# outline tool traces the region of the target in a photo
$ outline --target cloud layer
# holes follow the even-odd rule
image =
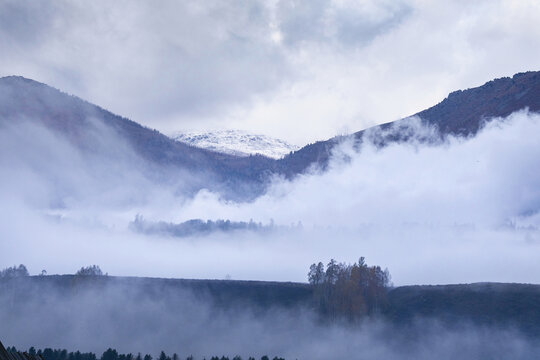
[[[360,153],[353,152],[349,143],[343,143],[326,173],[312,172],[291,181],[276,178],[266,195],[246,204],[223,200],[218,194],[203,189],[193,197],[182,189],[186,174],[171,174],[173,181],[156,183],[143,165],[113,135],[104,149],[115,149],[113,159],[108,151],[83,154],[42,129],[20,126],[2,129],[2,205],[0,219],[3,241],[0,245],[0,262],[8,266],[13,262],[26,264],[33,274],[44,268],[51,273],[73,273],[81,266],[96,263],[111,274],[198,278],[219,278],[304,281],[309,264],[334,258],[353,263],[362,255],[371,263],[389,267],[396,285],[426,283],[453,283],[483,281],[537,282],[540,209],[538,162],[540,150],[535,134],[540,130],[540,115],[518,112],[507,118],[490,122],[474,139],[450,138],[443,142],[420,143],[416,140],[379,149],[368,141],[378,135],[369,132]],[[129,225],[139,214],[146,220],[180,223],[191,219],[249,221],[278,225],[274,232],[255,233],[241,231],[183,238],[139,234],[129,230]],[[409,130],[424,138],[434,132],[420,126],[417,119],[410,119]]]

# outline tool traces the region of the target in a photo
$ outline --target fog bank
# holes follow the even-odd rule
[[[412,325],[402,328],[380,320],[367,320],[356,328],[341,324],[323,324],[306,308],[269,307],[262,311],[243,305],[224,307],[216,306],[209,297],[156,282],[150,286],[135,282],[121,281],[102,282],[89,279],[67,279],[58,286],[29,285],[22,282],[10,282],[0,294],[0,322],[9,325],[0,327],[0,336],[5,345],[15,345],[19,349],[51,347],[95,352],[99,355],[109,347],[116,348],[119,352],[150,353],[156,357],[162,349],[171,354],[176,351],[183,359],[191,354],[198,359],[215,355],[270,356],[282,356],[288,359],[318,359],[341,358],[379,359],[485,359],[523,359],[534,358],[540,349],[537,342],[510,328],[489,328],[473,325],[467,322],[454,322],[450,328],[433,320],[419,319]]]
[[[326,174],[315,170],[290,181],[276,178],[266,194],[251,202],[243,203],[223,200],[219,194],[203,189],[193,197],[183,184],[188,174],[172,177],[173,181],[156,183],[130,151],[114,138],[101,137],[104,149],[89,157],[42,129],[15,127],[2,130],[1,155],[3,205],[0,209],[0,232],[5,240],[0,245],[0,263],[9,266],[14,262],[26,264],[33,274],[45,269],[50,273],[73,273],[83,265],[98,264],[111,274],[195,278],[219,278],[305,281],[307,269],[312,262],[333,258],[353,263],[362,255],[371,263],[389,268],[395,284],[459,283],[481,281],[538,282],[536,275],[540,269],[540,215],[539,169],[540,144],[536,135],[540,129],[540,115],[518,112],[505,119],[491,121],[474,139],[450,138],[425,144],[416,140],[380,148],[369,143],[377,135],[369,132],[359,153],[355,153],[348,142],[342,143]],[[129,225],[138,215],[149,221],[179,223],[194,219],[273,223],[282,230],[271,232],[218,232],[205,236],[178,238],[153,234],[147,236],[129,231]],[[409,130],[428,138],[434,130],[422,128],[417,120],[410,119]]]

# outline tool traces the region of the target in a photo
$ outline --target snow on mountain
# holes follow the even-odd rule
[[[263,155],[267,157],[278,159],[283,157],[291,152],[299,149],[299,147],[288,143],[282,140],[262,135],[255,135],[239,130],[219,130],[207,132],[198,132],[176,133],[170,137],[175,140],[197,147],[219,152],[241,156],[247,156],[257,154]]]

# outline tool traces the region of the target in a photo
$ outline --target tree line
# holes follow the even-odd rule
[[[204,236],[212,233],[221,232],[225,233],[237,231],[248,231],[262,233],[267,233],[284,228],[300,228],[301,224],[289,227],[277,226],[271,221],[266,225],[259,222],[255,222],[251,219],[249,222],[241,221],[235,221],[220,219],[214,221],[212,220],[193,219],[178,223],[174,223],[161,221],[157,222],[145,220],[141,215],[137,214],[134,220],[129,224],[129,228],[133,231],[149,235],[154,234],[166,235],[176,237]]]
[[[18,266],[15,265],[11,267],[8,267],[0,271],[0,278],[12,278],[29,276],[30,275],[25,265],[21,264]],[[98,265],[89,265],[91,266],[82,267],[74,274],[77,276],[107,276],[109,273],[104,273]],[[47,274],[47,270],[42,270],[40,274],[42,276]]]
[[[388,303],[387,298],[388,289],[391,285],[390,280],[390,275],[387,269],[383,269],[379,266],[370,266],[365,262],[365,258],[361,257],[358,262],[353,264],[339,263],[332,258],[326,266],[321,262],[311,265],[308,274],[308,280],[313,289],[313,300],[317,311],[324,319],[335,320],[345,319],[353,322],[368,316],[379,313],[384,310]],[[29,275],[27,268],[22,265],[10,267],[0,271],[0,278],[7,278],[25,276]],[[80,269],[76,272],[75,276],[106,276],[98,265],[91,265]],[[66,359],[70,360],[96,360],[94,359]],[[134,360],[132,359],[118,359],[122,360]]]
[[[0,270],[0,278],[12,278],[16,277],[29,276],[29,273],[25,265],[21,264],[18,266],[14,266],[6,268],[2,270]]]
[[[154,359],[150,354],[143,355],[139,353],[135,355],[131,353],[125,354],[119,354],[116,349],[109,348],[99,357],[93,352],[82,353],[79,351],[69,352],[65,349],[54,349],[48,348],[36,350],[34,347],[30,347],[27,352],[32,355],[39,355],[45,360],[154,360]],[[223,356],[219,356],[203,357],[202,360],[244,360],[241,356],[237,355],[233,357]],[[170,356],[163,351],[161,351],[159,355],[155,358],[157,360],[181,360],[180,356],[175,353]],[[285,360],[284,358],[276,356],[272,358],[264,354],[259,360]],[[17,352],[18,350],[13,346],[11,347],[7,347],[6,350],[10,352]],[[185,360],[196,360],[192,355],[185,357]],[[256,358],[251,356],[245,359],[248,360],[256,360]]]
[[[353,322],[370,315],[380,313],[387,306],[387,292],[392,283],[389,271],[378,266],[368,266],[363,256],[355,264],[338,263],[333,258],[326,266],[321,262],[311,265],[308,274],[308,280],[312,287],[315,306],[321,315],[325,318],[331,320],[345,319]]]

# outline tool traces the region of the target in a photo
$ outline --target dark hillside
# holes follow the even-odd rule
[[[122,348],[131,351],[148,351],[158,355],[160,350],[173,351],[183,351],[183,360],[191,353],[225,352],[224,348],[234,342],[238,342],[235,347],[247,352],[255,351],[262,334],[280,333],[290,322],[292,316],[301,317],[311,298],[311,291],[306,284],[253,281],[195,280],[78,275],[58,276],[25,276],[0,279],[0,338],[6,343],[27,347],[31,346],[56,348],[63,345],[86,351],[93,349],[101,351],[110,347]],[[70,360],[64,357],[55,360]],[[227,350],[237,353],[241,350]]]
[[[416,114],[427,123],[437,125],[442,134],[447,134],[467,136],[476,134],[483,122],[495,117],[505,117],[518,110],[526,108],[533,112],[540,112],[540,72],[526,72],[517,74],[512,77],[504,77],[490,81],[480,87],[452,92],[447,98],[437,105]]]
[[[66,138],[78,148],[91,152],[96,147],[95,140],[87,135],[94,130],[96,119],[109,127],[132,147],[138,155],[147,160],[150,165],[156,165],[163,171],[178,169],[199,174],[200,178],[209,178],[215,184],[221,184],[228,190],[249,186],[255,193],[260,193],[266,172],[273,168],[273,160],[262,156],[241,157],[204,150],[171,139],[155,130],[144,127],[135,122],[112,113],[76,97],[64,93],[47,85],[18,76],[0,77],[0,127],[25,121],[37,122]],[[208,182],[200,186],[208,186]]]
[[[514,327],[528,334],[536,336],[540,335],[540,285],[524,284],[490,283],[476,283],[472,284],[425,286],[409,286],[397,287],[389,292],[389,300],[390,304],[387,316],[396,323],[407,324],[420,319],[436,319],[448,325],[458,326],[464,322],[469,322],[477,325],[507,327]]]
[[[527,108],[532,112],[540,112],[540,71],[515,74],[512,78],[506,77],[490,81],[479,87],[452,92],[449,96],[437,105],[413,115],[419,117],[425,124],[437,126],[442,137],[449,135],[464,136],[475,135],[483,123],[495,117],[505,117],[516,111]],[[316,165],[326,170],[333,147],[342,139],[336,137],[325,141],[321,141],[308,145],[278,161],[278,170],[289,177],[304,172],[311,166]],[[390,142],[407,140],[407,134],[386,138],[381,145]],[[398,125],[405,120],[403,119],[373,127],[369,131],[378,128],[386,129],[394,125]],[[352,134],[357,143],[361,142],[366,129]]]
[[[219,308],[242,308],[267,309],[272,307],[291,308],[309,303],[311,296],[311,289],[308,284],[298,283],[255,281],[174,279],[101,276],[50,275],[52,276],[36,276],[0,279],[0,293],[8,294],[15,299],[24,299],[30,294],[59,294],[63,297],[76,296],[85,291],[94,290],[101,291],[106,289],[117,288],[131,294],[139,294],[142,298],[146,298],[151,300],[162,299],[167,296],[172,298],[188,294],[203,302],[208,302]]]
[[[3,302],[3,311],[21,311],[25,309],[25,303],[34,303],[38,299],[59,296],[63,299],[81,299],[88,293],[110,294],[112,289],[116,293],[125,294],[126,299],[118,298],[119,302],[165,301],[168,311],[178,312],[182,311],[182,301],[174,300],[183,298],[187,295],[218,310],[236,310],[245,311],[249,309],[259,312],[271,309],[313,309],[313,295],[311,285],[303,283],[224,280],[200,280],[99,276],[54,275],[52,276],[35,276],[0,279],[0,302]],[[404,286],[391,289],[388,294],[389,305],[384,312],[384,317],[397,324],[406,325],[421,319],[435,319],[451,326],[467,323],[489,326],[512,327],[532,335],[540,335],[540,285],[495,283],[478,283],[472,284],[426,286]]]

